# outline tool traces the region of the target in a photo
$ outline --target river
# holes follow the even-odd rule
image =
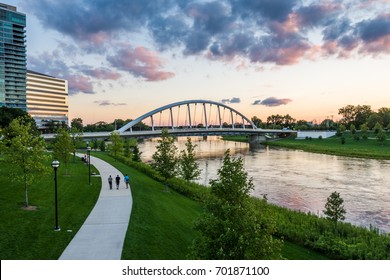
[[[216,179],[218,170],[222,163],[223,153],[229,148],[232,154],[243,158],[246,171],[253,178],[254,188],[252,196],[261,197],[266,194],[269,202],[292,209],[315,213],[317,215],[323,216],[322,212],[328,196],[335,191],[339,192],[344,201],[344,206],[347,212],[345,221],[356,225],[368,227],[371,225],[385,232],[390,232],[390,160],[362,159],[311,153],[297,150],[264,147],[259,149],[250,149],[249,144],[221,140],[217,137],[210,137],[206,140],[200,137],[193,137],[192,141],[197,144],[196,153],[202,173],[198,182],[207,186],[210,179]],[[138,144],[144,161],[150,161],[158,140],[149,140]],[[176,143],[180,151],[185,149],[185,138],[179,138]]]

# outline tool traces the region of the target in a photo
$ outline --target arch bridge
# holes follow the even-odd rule
[[[225,104],[213,101],[205,100],[188,100],[173,103],[160,107],[141,116],[126,124],[113,132],[118,132],[122,137],[137,138],[148,138],[161,136],[162,128],[167,128],[170,135],[181,136],[193,136],[248,135],[250,143],[257,144],[270,138],[269,134],[290,134],[292,131],[269,129],[260,129],[248,118],[233,108]],[[81,137],[85,139],[108,139],[112,132],[84,132]],[[56,134],[44,134],[43,136],[46,140],[50,140],[54,138]],[[165,123],[161,123],[163,113],[165,116]],[[146,128],[142,131],[140,127]],[[200,110],[200,115],[196,112]],[[146,121],[149,125],[144,125]]]
[[[163,128],[167,128],[170,134],[178,136],[191,136],[226,135],[249,135],[251,143],[260,142],[266,140],[266,134],[285,134],[290,132],[283,130],[259,129],[251,120],[241,113],[233,108],[225,104],[208,100],[187,100],[173,103],[160,107],[141,116],[128,123],[116,131],[123,137],[159,137]],[[137,125],[148,119],[150,124],[148,131],[137,131]],[[161,126],[161,116],[164,111],[168,113],[168,122]],[[197,123],[197,105],[200,105],[200,111],[201,122]],[[160,118],[160,122],[158,125],[155,117]],[[180,108],[184,108],[184,112],[180,115]],[[183,118],[183,114],[185,121],[180,121],[180,116]],[[216,116],[211,118],[212,113]]]
[[[218,127],[222,129],[224,119],[222,118],[221,109],[222,108],[224,114],[226,109],[229,111],[229,120],[231,121],[230,126],[233,130],[237,125],[237,115],[243,121],[239,123],[244,129],[247,125],[252,129],[257,129],[254,123],[248,118],[236,110],[222,103],[206,100],[187,100],[166,105],[151,111],[133,120],[117,130],[120,133],[127,131],[133,132],[133,127],[144,120],[150,118],[151,127],[152,131],[155,131],[155,120],[154,116],[157,114],[162,114],[163,111],[169,111],[169,116],[170,122],[169,126],[172,130],[187,128],[192,129],[196,127],[196,105],[201,104],[203,112],[201,112],[202,120],[204,120],[204,125],[202,122],[202,126],[206,130],[212,127]],[[186,119],[184,124],[179,123],[180,106],[184,106],[186,111],[185,115]],[[216,106],[217,122],[211,123],[210,116],[212,105]],[[173,111],[174,108],[178,108],[176,123],[175,122]],[[195,104],[195,108],[192,114],[190,104]],[[209,105],[209,111],[207,111],[206,105]]]

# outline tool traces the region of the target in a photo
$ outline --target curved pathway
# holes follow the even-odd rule
[[[102,187],[99,197],[95,206],[82,226],[59,258],[61,260],[120,260],[124,241],[130,217],[132,206],[132,198],[130,188],[126,189],[125,186],[122,173],[111,165],[104,161],[95,157],[91,156],[91,164],[97,168],[101,176],[102,182]],[[121,179],[119,190],[116,189],[115,182],[116,175],[120,175]],[[109,174],[113,177],[113,189],[109,190],[108,181]]]

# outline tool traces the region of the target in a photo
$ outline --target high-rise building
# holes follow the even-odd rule
[[[26,111],[26,43],[25,36],[26,18],[25,14],[19,13],[16,7],[0,3],[0,107],[3,106],[18,108]]]
[[[64,123],[68,125],[68,82],[65,80],[57,78],[36,72],[27,70],[27,111],[35,120],[39,129],[45,129],[50,122],[60,123]]]

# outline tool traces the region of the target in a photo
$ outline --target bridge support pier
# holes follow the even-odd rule
[[[257,134],[255,135],[249,135],[249,143],[250,147],[258,147],[261,143],[266,141],[267,140],[265,136],[266,135]]]

